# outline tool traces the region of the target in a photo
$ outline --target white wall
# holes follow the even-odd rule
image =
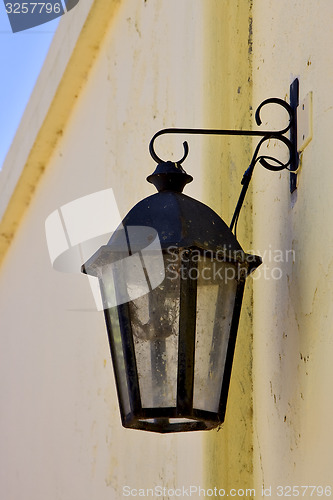
[[[43,225],[47,216],[62,205],[90,193],[112,187],[122,216],[140,199],[154,191],[144,180],[155,167],[148,153],[148,142],[156,131],[165,126],[195,126],[201,123],[201,68],[203,61],[201,42],[202,2],[197,0],[158,2],[126,0],[121,5],[67,125],[3,263],[0,274],[0,311],[1,325],[0,386],[3,397],[0,421],[1,498],[8,500],[33,499],[83,500],[121,498],[123,486],[152,488],[157,485],[172,487],[193,484],[202,485],[202,433],[163,436],[123,429],[121,425],[103,315],[93,310],[93,299],[85,276],[59,273],[52,269],[48,255]],[[200,158],[200,148],[193,145],[186,167],[196,179],[186,192],[200,198],[200,172],[195,160]],[[172,140],[160,139],[156,147],[160,155],[182,156],[182,137]]]

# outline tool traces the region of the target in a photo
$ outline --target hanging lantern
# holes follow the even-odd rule
[[[147,179],[157,187],[158,193],[142,200],[127,215],[106,246],[101,247],[82,267],[83,272],[99,278],[118,394],[122,423],[124,427],[164,433],[211,429],[222,423],[224,419],[237,331],[246,276],[262,262],[259,257],[245,254],[231,231],[219,216],[207,206],[183,194],[183,187],[193,179],[177,164],[163,161]]]

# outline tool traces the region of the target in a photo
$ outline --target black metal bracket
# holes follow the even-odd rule
[[[293,146],[293,156],[292,160],[290,164],[290,192],[292,193],[296,190],[297,186],[297,174],[292,172],[297,171],[299,164],[299,158],[297,140],[297,108],[299,104],[299,80],[296,78],[290,86],[290,106],[292,110],[293,114],[293,124],[290,130],[290,140]]]
[[[253,172],[255,166],[257,162],[267,169],[273,171],[279,171],[285,169],[296,172],[299,160],[297,149],[297,114],[299,82],[296,78],[290,86],[290,104],[279,98],[270,98],[263,101],[256,110],[255,117],[256,123],[259,127],[262,123],[261,116],[261,111],[263,107],[269,104],[275,104],[284,108],[287,112],[289,116],[289,122],[287,126],[280,130],[242,130],[210,129],[184,128],[169,128],[163,129],[157,132],[150,141],[149,148],[150,153],[155,162],[159,164],[165,163],[156,153],[154,147],[155,140],[162,135],[169,134],[213,135],[242,136],[261,137],[256,147],[250,164],[243,177],[242,182],[243,187],[230,225],[230,229],[236,231],[236,227],[239,215]],[[264,142],[274,139],[285,144],[289,151],[289,155],[288,160],[284,162],[277,158],[266,154],[260,155],[260,149]],[[183,142],[184,156],[175,163],[179,168],[188,155],[189,149],[187,141]],[[291,173],[290,178],[290,191],[293,192],[296,188],[296,173]],[[289,132],[289,137],[285,136]]]

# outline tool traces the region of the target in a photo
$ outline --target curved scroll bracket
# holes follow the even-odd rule
[[[262,137],[257,145],[250,165],[244,175],[242,183],[243,187],[230,227],[236,226],[239,214],[245,195],[255,165],[258,161],[265,168],[272,171],[277,171],[285,169],[295,172],[298,167],[297,136],[297,114],[299,83],[296,78],[290,87],[290,104],[279,98],[270,98],[263,101],[258,107],[255,113],[255,120],[258,126],[262,125],[261,112],[264,106],[271,105],[277,105],[285,109],[288,113],[289,121],[285,127],[279,130],[244,130],[210,129],[182,128],[168,128],[158,131],[151,140],[149,146],[149,150],[152,157],[157,164],[166,163],[156,153],[154,147],[155,140],[162,135],[168,134],[195,135],[216,135]],[[288,160],[284,162],[279,159],[272,156],[264,155],[259,155],[260,149],[263,143],[271,139],[280,141],[286,145],[289,152],[289,156]],[[184,153],[182,158],[175,163],[179,166],[185,160],[188,155],[189,149],[187,141],[183,142]],[[296,175],[294,172],[291,176],[290,188],[291,192],[296,188]],[[247,180],[244,182],[244,176]]]
[[[197,135],[212,135],[245,136],[256,136],[265,138],[265,140],[272,138],[283,141],[285,144],[292,139],[287,139],[285,135],[288,131],[292,131],[295,127],[296,121],[296,116],[295,111],[290,104],[278,98],[271,98],[263,101],[256,110],[255,117],[256,122],[259,127],[262,123],[261,116],[261,111],[264,106],[271,104],[275,104],[284,108],[287,112],[289,117],[289,121],[286,127],[280,130],[249,130],[207,129],[185,128],[168,128],[158,131],[151,140],[149,146],[149,150],[152,157],[156,163],[165,163],[156,153],[154,146],[155,140],[162,135],[168,134]],[[185,160],[188,155],[189,149],[187,141],[183,142],[184,153],[182,158],[174,163],[180,164]],[[294,148],[294,145],[289,146],[290,158],[286,165],[286,166],[291,165],[294,160],[293,155],[291,152]],[[264,160],[260,160],[261,164],[267,168],[274,170],[274,168],[270,168],[268,164]]]

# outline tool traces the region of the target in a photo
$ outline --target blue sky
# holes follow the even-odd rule
[[[37,27],[16,33],[12,33],[10,25],[3,2],[0,1],[0,66],[1,70],[0,87],[0,168],[1,168],[22,116],[47,53],[60,18],[54,20]]]

